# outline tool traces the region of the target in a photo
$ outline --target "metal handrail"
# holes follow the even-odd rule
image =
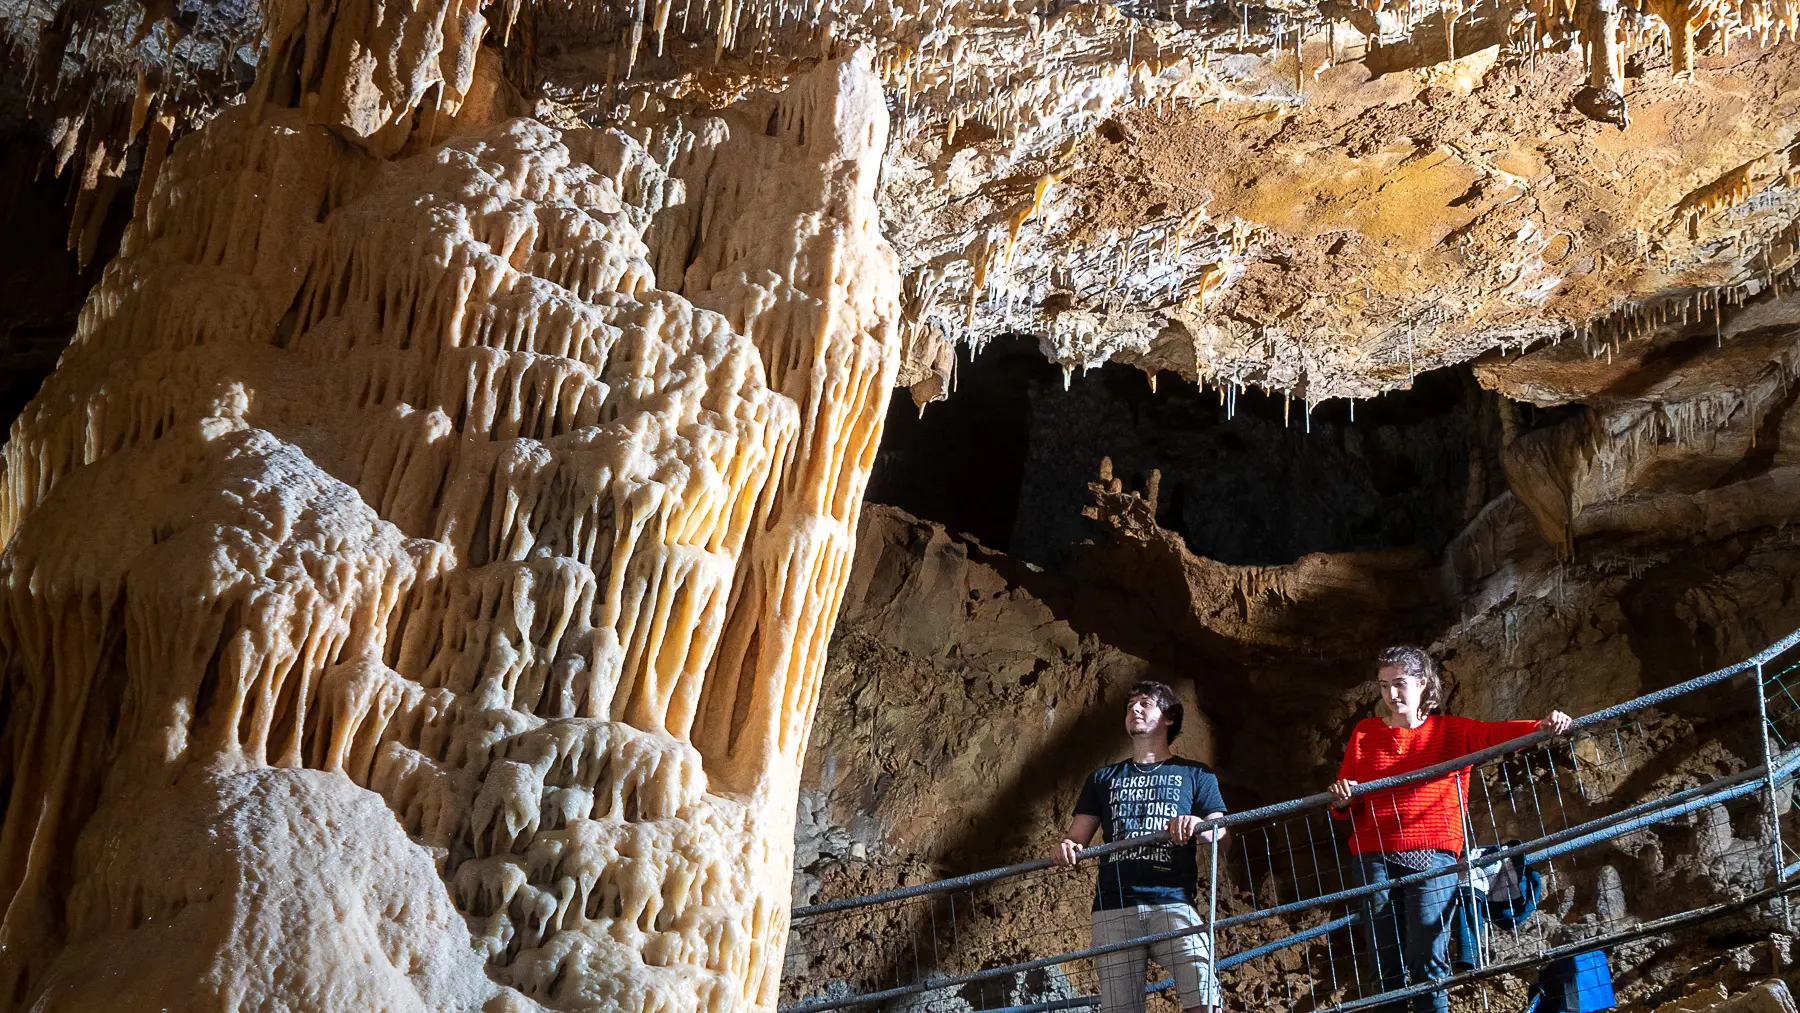
[[[781,1007],[779,1013],[817,1013],[880,1002],[1017,974],[1022,972],[1335,904],[1451,873],[1501,864],[1515,857],[1550,854],[1620,836],[1646,825],[1756,792],[1767,772],[1759,766],[1631,807],[1525,843],[1496,850],[1477,858],[1465,857],[1454,864],[1394,879],[1264,908],[1197,925],[980,970],[852,996],[813,999]],[[1221,970],[1324,933],[1324,927],[1315,927],[1242,953],[1219,958],[1216,967]],[[1776,769],[1775,778],[1783,781],[1800,771],[1800,750],[1796,750]],[[1341,918],[1325,924],[1335,929],[1349,922]]]
[[[1591,728],[1706,688],[1762,666],[1800,643],[1800,629],[1796,629],[1746,660],[1594,712],[1574,720],[1566,734]],[[955,890],[1050,868],[1056,864],[1046,857],[977,872],[878,892],[873,894],[822,902],[793,909],[791,921]],[[1352,790],[1352,799],[1438,778],[1558,737],[1541,730],[1415,771],[1362,783]],[[1324,792],[1231,814],[1199,823],[1197,831],[1236,827],[1274,817],[1327,808],[1338,801],[1337,796]],[[1076,862],[1097,858],[1116,851],[1171,840],[1166,831],[1080,850]]]
[[[1561,958],[1598,950],[1715,920],[1777,898],[1785,898],[1800,890],[1800,882],[1783,882],[1737,899],[1654,920],[1623,932],[1596,936],[1588,939],[1551,948],[1537,955],[1460,972],[1450,977],[1331,1006],[1330,1013],[1342,1013],[1369,1006],[1402,1002],[1413,996],[1520,971]],[[1219,971],[1299,942],[1305,942],[1356,921],[1361,915],[1351,915],[1330,921],[1303,932],[1218,960]],[[1100,995],[1083,995],[1031,1004],[997,1008],[986,1013],[1044,1013],[1102,1005]],[[1175,986],[1172,977],[1145,986],[1146,995]]]
[[[1800,882],[1783,882],[1737,899],[1657,919],[1628,930],[1549,948],[1535,955],[1462,972],[1443,978],[1329,1006],[1330,1013],[1346,1013],[1353,1010],[1402,1003],[1413,997],[1507,974],[1512,974],[1566,957],[1599,950],[1712,921],[1800,891]]]
[[[1331,920],[1290,936],[1221,958],[1217,961],[1216,970],[1222,971],[1299,943],[1307,942],[1351,925],[1363,917],[1359,913]],[[982,1011],[982,1013],[1050,1013],[1055,1010],[1072,1009],[1101,1005],[1102,997],[1096,994],[1055,999],[1036,1003],[1003,1007]],[[1174,978],[1166,978],[1145,986],[1146,995],[1175,987]]]

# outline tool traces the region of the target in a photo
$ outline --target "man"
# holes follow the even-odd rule
[[[1167,830],[1174,842],[1142,846],[1102,857],[1092,914],[1092,945],[1101,946],[1204,924],[1195,907],[1198,874],[1195,840],[1222,840],[1222,829],[1197,832],[1198,823],[1224,815],[1225,807],[1215,774],[1203,763],[1172,756],[1171,744],[1182,726],[1183,706],[1169,685],[1145,680],[1129,690],[1125,726],[1132,743],[1132,758],[1095,770],[1086,780],[1065,835],[1052,857],[1058,865],[1072,866],[1098,827],[1109,842]],[[1110,953],[1094,958],[1101,988],[1103,1013],[1143,1013],[1146,960],[1151,956],[1173,975],[1186,1013],[1204,1013],[1220,1004],[1218,984],[1211,976],[1209,942],[1203,931]]]

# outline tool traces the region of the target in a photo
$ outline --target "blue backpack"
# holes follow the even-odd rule
[[[1602,951],[1592,951],[1552,961],[1540,969],[1538,981],[1532,988],[1525,1013],[1591,1013],[1612,1008],[1617,1004],[1607,955]]]

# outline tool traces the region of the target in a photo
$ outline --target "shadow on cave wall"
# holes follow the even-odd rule
[[[1320,790],[1331,779],[1351,724],[1373,710],[1371,657],[1394,640],[1435,641],[1457,662],[1450,711],[1480,717],[1538,717],[1600,671],[1612,675],[1596,705],[1662,687],[1741,658],[1800,621],[1793,574],[1800,571],[1800,538],[1762,525],[1727,534],[1622,527],[1585,536],[1575,561],[1563,560],[1507,486],[1499,461],[1501,435],[1493,400],[1463,368],[1422,375],[1414,390],[1360,405],[1353,423],[1344,404],[1316,411],[1308,434],[1297,409],[1284,427],[1280,400],[1244,395],[1237,418],[1225,421],[1215,398],[1171,378],[1157,394],[1136,370],[1110,366],[1070,382],[1023,342],[1010,342],[963,366],[960,391],[919,418],[909,400],[897,401],[869,496],[978,538],[968,554],[1078,632],[1145,661],[1152,677],[1192,681],[1215,731],[1215,755],[1231,806],[1240,810]],[[1261,589],[1255,565],[1290,564],[1308,554],[1386,550],[1428,579],[1468,544],[1458,533],[1504,527],[1487,565],[1469,576],[1531,569],[1534,583],[1496,577],[1499,593],[1471,604],[1468,586],[1448,577],[1431,593],[1383,602],[1363,584],[1328,582],[1257,633],[1275,633],[1276,647],[1232,639],[1233,617],[1195,612],[1196,562],[1163,535],[1175,531],[1192,553],[1246,567],[1241,587]],[[1061,805],[1099,751],[1119,742],[1116,703],[1109,700],[1084,709],[1065,732],[1031,747],[1032,765],[974,789],[988,801],[906,867],[942,876],[1041,856],[1062,824],[1026,817]],[[1162,470],[1154,539],[1118,538],[1081,514],[1082,507],[1121,498],[1091,490],[1101,456],[1110,456],[1126,490],[1143,490],[1150,468]],[[1681,699],[1660,715],[1725,758],[1756,756],[1741,693]],[[931,675],[943,675],[948,711],[981,673],[979,645],[972,639],[946,645]],[[1610,794],[1635,799],[1674,776],[1688,776],[1689,751],[1654,755]],[[1589,422],[1576,404],[1545,411],[1518,405],[1520,432]],[[1769,472],[1779,454],[1753,448],[1736,463],[1714,462],[1737,480]],[[1794,396],[1774,400],[1756,443],[1776,445]],[[875,884],[861,871],[828,897],[866,891]],[[1325,628],[1301,645],[1291,619]],[[933,756],[920,756],[899,769],[932,769]],[[1009,935],[989,962],[1034,954],[1004,950]]]
[[[1194,553],[1228,563],[1264,565],[1290,562],[1306,554],[1418,546],[1435,555],[1504,484],[1494,452],[1498,424],[1490,396],[1481,391],[1465,367],[1422,374],[1413,389],[1361,403],[1352,422],[1347,402],[1330,402],[1311,413],[1310,430],[1302,404],[1248,390],[1238,397],[1235,418],[1228,419],[1216,393],[1169,376],[1155,393],[1140,369],[1110,364],[1073,377],[1065,391],[1062,372],[1024,338],[1010,338],[959,364],[958,390],[920,415],[903,390],[896,393],[868,496],[871,501],[895,505],[1038,565],[1056,567],[1070,563],[1076,546],[1097,534],[1081,513],[1102,458],[1109,457],[1128,487],[1142,488],[1151,468],[1162,472],[1157,522],[1182,537]]]
[[[1458,588],[1436,585],[1435,560],[1480,511],[1507,495],[1496,396],[1477,385],[1468,366],[1421,373],[1412,389],[1358,404],[1330,403],[1313,412],[1309,430],[1300,404],[1249,393],[1239,396],[1236,418],[1227,419],[1215,393],[1167,376],[1156,393],[1133,366],[1105,366],[1069,382],[1029,341],[1012,338],[961,364],[957,393],[920,414],[898,391],[868,496],[976,538],[988,550],[981,561],[1050,608],[1057,619],[1145,661],[1164,679],[1193,681],[1217,729],[1228,781],[1246,806],[1287,797],[1295,783],[1321,783],[1350,724],[1374,704],[1358,694],[1376,650],[1396,642],[1431,643],[1459,622]],[[1262,632],[1281,642],[1274,647],[1232,639],[1197,612],[1182,557],[1164,546],[1131,544],[1082,514],[1102,457],[1110,457],[1126,490],[1144,489],[1151,469],[1162,472],[1155,521],[1199,556],[1238,566],[1288,565],[1310,554],[1401,550],[1416,554],[1416,587],[1397,579],[1374,601],[1362,587],[1325,582]],[[1743,563],[1748,546],[1726,543],[1681,551],[1619,588],[1616,601],[1640,691],[1659,688],[1733,660],[1682,618],[1690,590]],[[1580,421],[1580,405],[1545,410],[1518,405],[1522,431]],[[1604,540],[1585,546],[1584,559],[1601,559],[1630,547]],[[1534,678],[1509,661],[1492,676],[1514,682]],[[1514,530],[1536,530],[1515,503]],[[1604,630],[1576,627],[1571,637],[1601,636]]]
[[[896,393],[868,496],[973,537],[992,552],[980,560],[1047,605],[1059,620],[1148,662],[1159,678],[1194,682],[1218,731],[1220,755],[1233,758],[1226,776],[1244,805],[1284,798],[1296,778],[1314,778],[1312,748],[1294,750],[1281,728],[1336,735],[1321,719],[1350,716],[1342,702],[1375,650],[1396,638],[1429,640],[1447,617],[1444,608],[1362,601],[1350,590],[1323,589],[1304,611],[1330,620],[1318,652],[1274,651],[1222,636],[1194,614],[1181,558],[1160,549],[1113,543],[1107,528],[1082,516],[1102,458],[1109,457],[1127,489],[1143,489],[1152,468],[1161,472],[1156,523],[1181,537],[1192,553],[1235,565],[1284,565],[1312,553],[1411,549],[1423,569],[1483,506],[1507,488],[1497,457],[1499,422],[1492,395],[1481,390],[1466,366],[1422,374],[1413,389],[1359,404],[1329,403],[1306,417],[1301,403],[1245,392],[1228,420],[1216,393],[1168,376],[1154,393],[1141,370],[1112,364],[1069,380],[1026,339],[1008,339],[961,363],[956,393],[919,414],[903,390]],[[994,843],[985,829],[975,839]]]
[[[108,214],[92,263],[84,270],[68,247],[69,211],[78,181],[72,171],[57,179],[50,166],[48,150],[33,127],[15,117],[17,96],[9,89],[0,92],[0,232],[7,240],[0,244],[0,434],[4,434],[50,374],[73,335],[82,304],[104,266],[114,254],[131,214],[136,175],[118,190]]]

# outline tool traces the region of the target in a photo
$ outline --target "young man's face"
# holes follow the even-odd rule
[[[1140,695],[1132,697],[1128,703],[1126,719],[1126,729],[1129,735],[1135,737],[1149,734],[1159,728],[1163,729],[1165,741],[1167,737],[1167,728],[1170,722],[1164,715],[1161,707],[1155,699],[1149,696]]]

